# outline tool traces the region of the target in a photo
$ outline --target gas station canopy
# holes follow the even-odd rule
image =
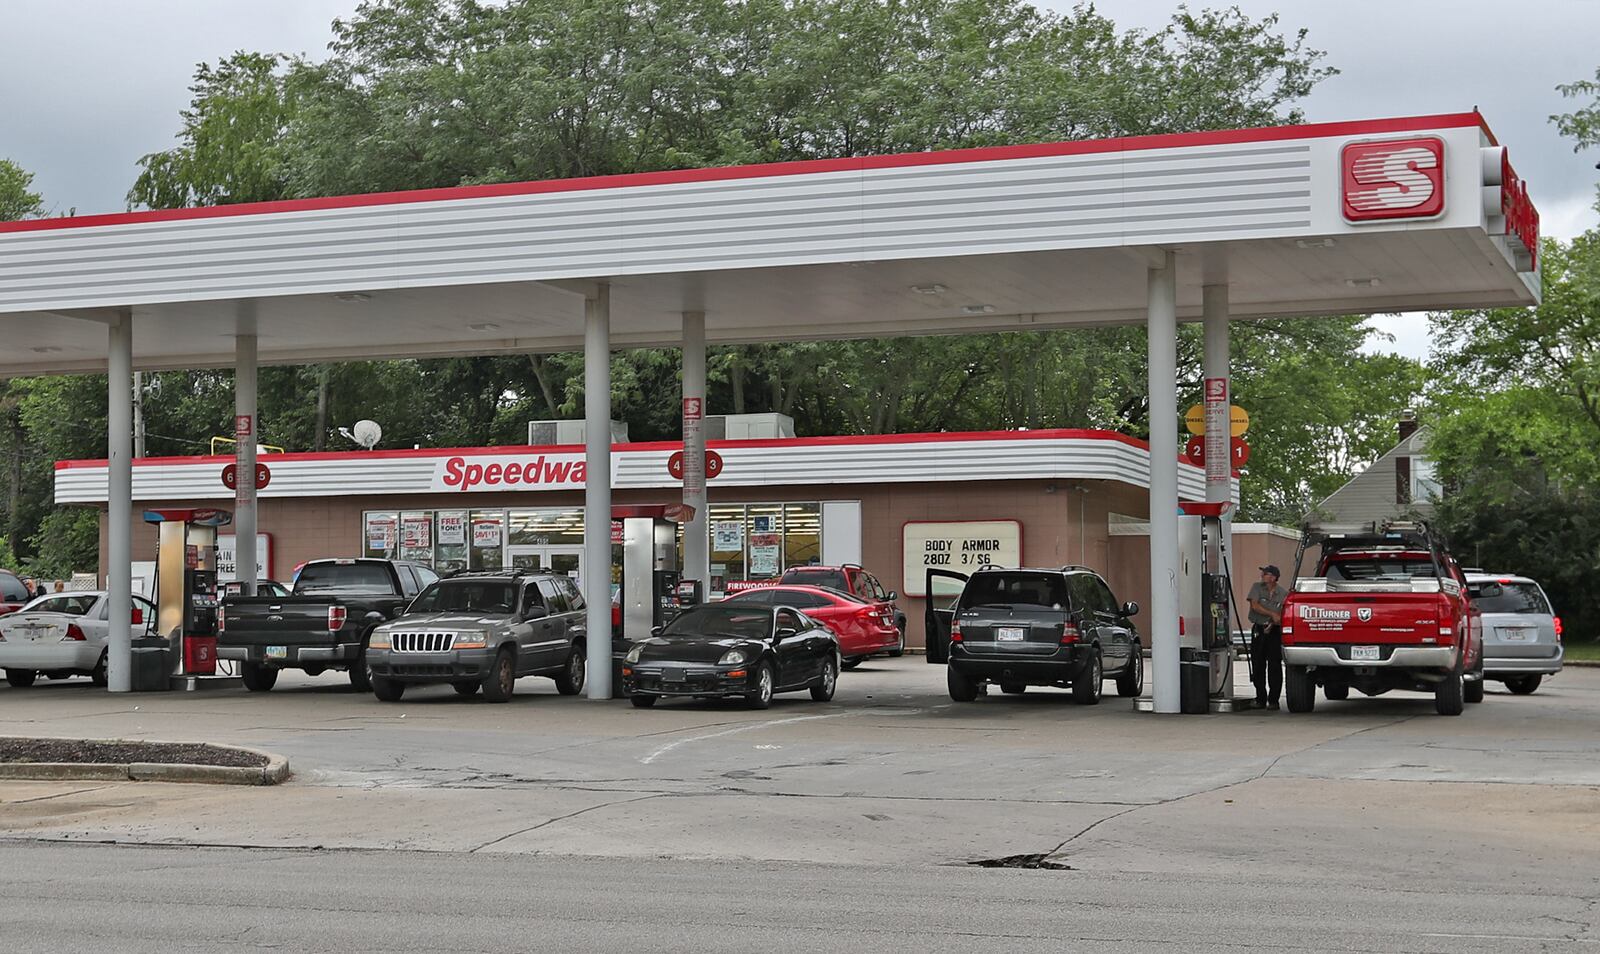
[[[656,173],[0,224],[0,324],[12,345],[0,358],[4,376],[105,369],[108,321],[130,314],[136,369],[231,366],[241,317],[257,331],[260,361],[284,362],[573,350],[584,344],[583,298],[596,281],[609,281],[612,347],[677,345],[685,312],[703,312],[709,343],[994,331],[1145,321],[1147,270],[1175,251],[1178,317],[1200,318],[1202,284],[1227,283],[1232,318],[1524,305],[1537,301],[1537,215],[1480,115],[1461,114]]]

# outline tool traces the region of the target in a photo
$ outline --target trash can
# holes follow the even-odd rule
[[[197,675],[214,675],[216,671],[216,658],[217,636],[188,635],[183,638],[184,672]]]
[[[1211,669],[1210,653],[1207,649],[1180,649],[1180,709],[1183,714],[1205,714],[1209,712]]]
[[[136,638],[132,640],[131,661],[131,689],[136,692],[165,691],[169,690],[169,644],[167,638],[156,636]]]

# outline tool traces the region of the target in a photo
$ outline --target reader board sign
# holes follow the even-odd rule
[[[925,596],[926,569],[937,569],[969,574],[985,566],[1021,566],[1021,524],[1013,520],[992,521],[928,522],[908,522],[903,529],[903,595]]]

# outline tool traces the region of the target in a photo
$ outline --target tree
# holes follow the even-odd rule
[[[1571,83],[1558,85],[1557,89],[1566,98],[1581,100],[1587,98],[1588,102],[1569,113],[1552,115],[1550,119],[1562,134],[1574,140],[1574,152],[1600,145],[1600,67],[1596,68],[1594,80],[1578,80]],[[1600,209],[1600,198],[1595,206]]]
[[[9,159],[0,159],[0,221],[12,221],[39,216],[44,210],[42,195],[29,190],[34,176]]]
[[[5,462],[7,492],[4,505],[5,549],[6,562],[0,565],[12,566],[30,528],[30,510],[26,482],[27,463],[36,455],[22,422],[21,405],[22,386],[19,382],[0,381],[0,452]],[[30,189],[34,176],[9,159],[0,159],[0,221],[11,221],[40,216],[44,211],[43,197]]]

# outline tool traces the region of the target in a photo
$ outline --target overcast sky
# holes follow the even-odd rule
[[[91,213],[121,210],[140,156],[171,146],[195,64],[239,49],[324,55],[331,19],[353,12],[357,0],[7,0],[0,9],[6,29],[0,62],[0,155],[28,168],[53,211]],[[1555,84],[1592,76],[1600,65],[1600,0],[1233,0],[1253,17],[1281,11],[1285,27],[1310,29],[1309,41],[1343,74],[1323,83],[1304,105],[1310,120],[1341,120],[1480,109],[1530,185],[1546,234],[1567,238],[1598,224],[1594,205],[1600,150],[1576,155],[1546,119],[1571,107],[1554,90]],[[1160,27],[1177,4],[1161,0],[1104,0],[1098,8],[1125,26]],[[1397,335],[1397,350],[1420,357],[1427,349],[1421,317],[1378,319],[1379,326]],[[1043,0],[1039,6],[1067,10],[1071,0]]]

